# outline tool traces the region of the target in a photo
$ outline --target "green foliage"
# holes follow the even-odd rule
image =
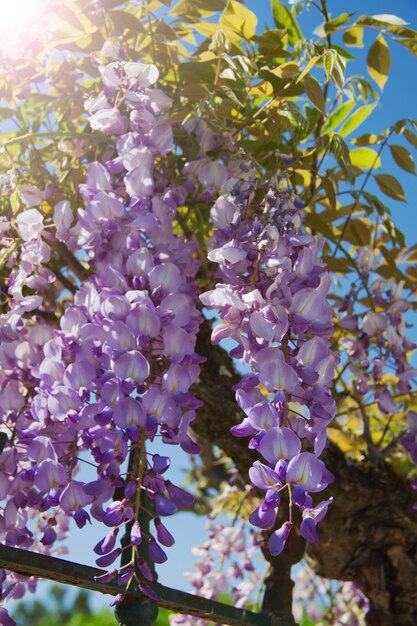
[[[49,596],[45,601],[36,600],[32,601],[26,600],[19,603],[13,614],[14,619],[19,626],[118,626],[112,609],[103,609],[96,612],[90,607],[91,594],[81,590],[73,598],[67,587],[55,585],[50,589]],[[155,626],[169,626],[168,616],[169,612],[161,607]]]

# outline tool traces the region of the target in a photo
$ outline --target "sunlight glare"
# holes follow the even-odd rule
[[[0,0],[0,47],[2,47],[10,40],[31,30],[32,25],[37,22],[42,13],[46,5],[46,0]]]

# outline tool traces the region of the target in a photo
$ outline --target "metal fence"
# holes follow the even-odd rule
[[[121,626],[151,626],[157,619],[158,605],[175,612],[193,616],[232,626],[290,626],[289,622],[277,616],[264,613],[255,613],[164,586],[158,583],[150,585],[160,598],[158,602],[150,599],[137,588],[130,588],[121,604],[116,608],[116,616]],[[32,576],[116,596],[124,590],[115,582],[101,583],[94,579],[106,572],[100,569],[49,556],[39,554],[26,550],[0,545],[0,567],[27,576]]]

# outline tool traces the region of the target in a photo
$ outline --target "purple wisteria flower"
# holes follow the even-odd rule
[[[115,137],[112,159],[90,163],[80,190],[84,203],[75,216],[67,200],[57,203],[50,218],[40,212],[44,194],[35,187],[20,188],[24,210],[16,216],[17,252],[11,258],[10,311],[2,321],[0,352],[1,421],[7,432],[14,432],[14,448],[6,447],[0,457],[0,491],[5,501],[0,523],[1,542],[52,554],[67,532],[67,518],[72,517],[80,529],[93,518],[103,524],[103,535],[94,548],[99,566],[113,568],[103,579],[117,578],[125,586],[134,577],[145,592],[154,594],[144,582],[153,580],[152,563],[162,563],[167,557],[163,548],[172,546],[174,539],[160,518],[192,504],[193,497],[167,479],[169,459],[151,451],[155,437],[165,444],[181,446],[188,454],[199,451],[188,431],[200,403],[189,390],[199,375],[200,358],[195,351],[196,337],[202,318],[197,306],[195,243],[174,232],[176,210],[186,202],[187,189],[171,184],[155,164],[173,147],[173,132],[164,115],[171,105],[171,99],[153,86],[159,76],[156,66],[117,59],[99,68],[105,86],[102,93],[86,102],[92,129]],[[34,318],[28,325],[22,316],[44,305],[43,299],[56,277],[45,267],[51,258],[53,241],[65,244],[80,261],[85,273],[72,302],[66,303],[57,329]],[[116,542],[129,527],[129,559],[121,568],[114,565],[122,553]],[[138,513],[154,519],[153,537],[142,532]],[[96,474],[84,482],[77,470],[85,460]],[[137,551],[142,542],[147,542],[148,564]],[[207,172],[212,184],[220,185],[219,171]],[[125,471],[128,455],[135,470]],[[35,295],[25,295],[27,286]],[[38,512],[38,527],[32,520]]]
[[[251,369],[235,387],[237,403],[246,415],[242,422],[232,428],[232,435],[250,438],[249,446],[257,451],[263,460],[255,462],[249,473],[251,483],[265,494],[261,504],[250,516],[251,523],[264,529],[274,527],[283,489],[288,490],[290,499],[289,520],[271,534],[270,551],[276,556],[282,551],[293,526],[291,506],[297,506],[304,516],[303,533],[306,539],[316,540],[315,526],[321,517],[313,521],[314,515],[304,515],[304,511],[312,510],[311,492],[321,491],[333,478],[318,458],[326,444],[326,427],[334,417],[337,408],[330,392],[338,358],[330,349],[330,338],[333,331],[330,306],[326,299],[331,280],[320,258],[321,243],[318,238],[303,232],[304,206],[293,194],[268,186],[263,203],[256,212],[248,209],[255,190],[254,182],[235,182],[229,195],[218,198],[210,212],[214,227],[213,248],[207,257],[218,266],[216,288],[199,296],[207,308],[217,310],[221,320],[213,330],[213,344],[229,337],[238,343],[230,355],[242,359]]]

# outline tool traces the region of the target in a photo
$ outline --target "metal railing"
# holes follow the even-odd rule
[[[160,598],[158,602],[150,599],[137,588],[131,588],[120,605],[116,608],[116,616],[121,626],[151,626],[155,622],[158,612],[158,605],[181,614],[189,615],[232,626],[290,626],[290,622],[278,616],[241,609],[158,584],[154,583],[149,585]],[[103,570],[54,557],[48,556],[17,548],[0,545],[0,568],[15,572],[24,576],[41,578],[115,596],[124,590],[114,581],[105,583],[97,582],[95,578],[105,573]]]

